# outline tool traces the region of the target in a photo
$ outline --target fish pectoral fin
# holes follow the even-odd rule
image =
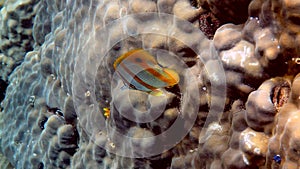
[[[163,90],[159,89],[156,89],[150,92],[150,94],[154,96],[164,96],[165,94]]]

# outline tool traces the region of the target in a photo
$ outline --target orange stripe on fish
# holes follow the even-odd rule
[[[155,87],[150,85],[146,83],[141,79],[137,76],[135,75],[137,74],[132,73],[124,64],[120,64],[120,66],[121,66],[125,69],[128,74],[130,74],[133,79],[142,85],[151,90],[155,90],[156,89]],[[128,82],[128,80],[126,78],[122,77],[127,83],[129,83],[129,85],[132,85],[131,82]],[[134,85],[130,87],[137,89],[136,88]]]
[[[166,70],[171,70],[169,69],[162,69],[164,73],[166,73],[170,76],[168,77],[163,75],[155,69],[151,69],[151,68],[147,70],[148,72],[152,74],[152,75],[157,77],[161,80],[167,83],[169,83],[174,84],[174,85],[178,83],[178,80],[176,78],[178,77],[175,77],[175,78],[171,76],[171,74],[166,72]]]

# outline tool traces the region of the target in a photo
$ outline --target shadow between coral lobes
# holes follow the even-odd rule
[[[5,96],[5,92],[8,85],[4,80],[0,79],[0,102],[2,102],[2,100],[3,100]]]

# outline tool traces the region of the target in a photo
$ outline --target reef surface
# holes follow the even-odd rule
[[[226,1],[208,0],[25,0],[0,0],[0,103],[0,168],[32,168],[37,169],[80,168],[109,168],[198,169],[250,169],[254,168],[267,169],[296,169],[300,167],[300,139],[298,130],[300,118],[300,1],[278,0],[230,0]],[[178,84],[160,89],[160,95],[142,91],[126,86],[113,67],[114,63],[121,55],[133,49],[143,49],[151,53],[161,67],[172,69],[178,73],[180,80]]]

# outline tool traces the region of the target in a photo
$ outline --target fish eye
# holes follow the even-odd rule
[[[135,61],[138,63],[142,63],[143,62],[141,58],[135,58]]]

